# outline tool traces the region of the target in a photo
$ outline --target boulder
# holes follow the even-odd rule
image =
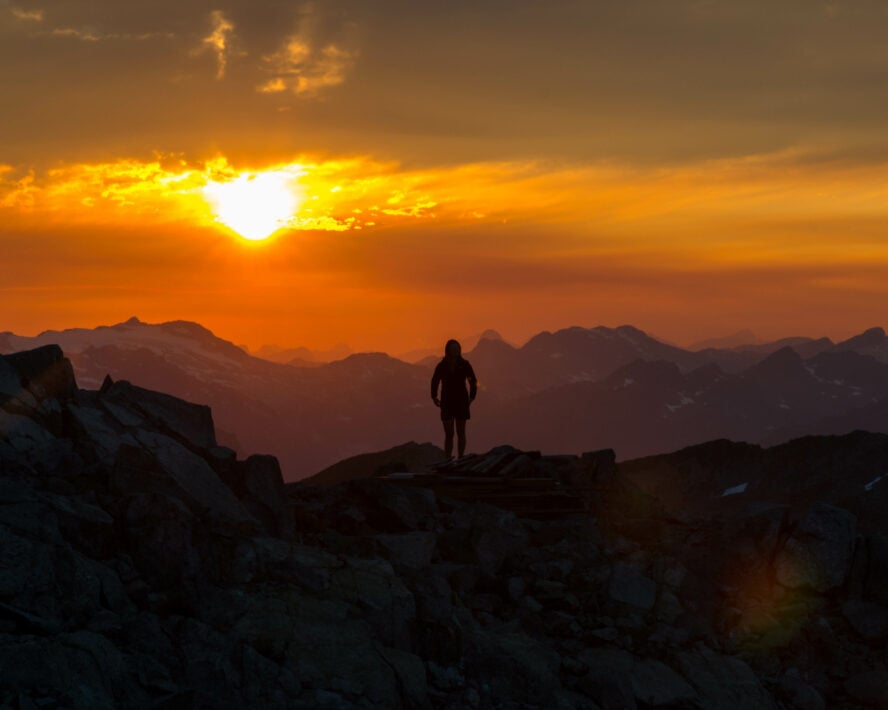
[[[864,589],[864,595],[866,599],[888,607],[888,534],[875,534],[866,540],[867,557],[868,561]]]
[[[642,574],[635,568],[622,563],[616,563],[613,568],[608,585],[608,596],[612,601],[627,605],[645,611],[651,611],[657,599],[657,585],[652,579]]]
[[[842,607],[842,613],[847,622],[861,638],[871,642],[877,642],[888,639],[888,608],[877,604],[861,600],[852,599],[845,602]]]
[[[352,616],[350,605],[341,601],[315,600],[308,597],[302,597],[285,607],[282,614],[262,625],[266,633],[285,634],[287,639],[284,645],[286,661],[304,686],[311,690],[337,694],[340,698],[339,707],[400,707],[403,695],[397,674],[390,663],[378,650],[380,642],[363,619]],[[252,625],[270,610],[265,604],[256,604]],[[245,618],[237,627],[246,631],[249,639],[249,627]],[[310,704],[306,707],[319,707]]]
[[[789,589],[808,588],[821,593],[830,591],[844,584],[852,564],[856,538],[856,517],[846,510],[822,503],[817,503],[806,514],[785,544],[776,561],[776,570],[778,582]]]
[[[884,667],[858,673],[847,680],[844,685],[845,690],[850,697],[862,706],[878,708],[884,708],[888,697],[888,672]]]
[[[264,455],[253,455],[242,462],[236,462],[223,477],[233,492],[239,497],[246,507],[257,519],[263,523],[268,531],[286,539],[292,539],[295,535],[295,526],[293,508],[289,501],[278,460],[274,456]]]
[[[614,449],[603,449],[598,451],[584,452],[580,458],[580,465],[570,478],[569,483],[577,487],[611,485],[616,479],[617,475],[616,456]]]
[[[602,710],[635,710],[637,706],[634,689],[630,674],[623,672],[597,667],[590,670],[580,681],[578,686],[584,693],[595,701]]]
[[[102,409],[84,405],[80,406],[71,404],[67,408],[74,433],[85,449],[88,445],[92,452],[92,456],[108,468],[114,466],[121,448],[127,446],[137,446],[137,441],[131,433],[124,433],[121,428]]]
[[[50,545],[16,534],[4,526],[0,526],[0,598],[6,599],[20,597],[28,598],[51,592],[54,588],[55,578],[52,550]]]
[[[8,362],[5,356],[0,356],[0,405],[6,400],[17,396],[23,388],[20,377],[17,370]]]
[[[111,710],[122,707],[147,707],[149,703],[145,692],[129,679],[124,658],[115,646],[103,636],[87,631],[78,631],[52,637],[18,636],[0,635],[0,691],[14,691],[20,699],[18,707],[37,707],[50,706],[71,708],[75,710]]]
[[[194,545],[194,528],[197,523],[196,517],[180,499],[161,493],[137,493],[124,500],[124,526],[127,548],[136,567],[147,580],[159,590],[192,594],[202,578],[200,558]]]
[[[419,570],[429,566],[436,548],[437,538],[436,533],[425,531],[417,531],[401,534],[379,534],[373,537],[379,544],[383,551],[383,555],[389,560],[396,569]]]
[[[378,636],[379,640],[387,645],[398,646],[404,643],[409,636],[409,628],[416,616],[416,605],[414,595],[395,573],[390,563],[385,560],[350,558],[346,564],[334,571],[331,577],[330,595],[334,598],[349,602],[362,610],[362,615]]]
[[[692,686],[671,668],[662,662],[654,659],[646,659],[635,663],[632,670],[631,680],[635,694],[637,700],[647,706],[685,706],[697,704],[697,694]],[[726,707],[715,705],[711,707]]]
[[[702,707],[735,708],[739,710],[776,710],[778,706],[748,664],[738,658],[719,654],[702,645],[692,652],[681,652],[677,654],[678,665],[684,678],[694,687],[700,699]]]
[[[41,462],[46,463],[47,453],[55,450],[56,437],[31,418],[22,415],[12,414],[0,408],[0,455],[3,461],[15,461],[30,467],[38,467]]]
[[[32,350],[1,356],[6,363],[14,368],[18,374],[21,385],[40,401],[51,398],[67,401],[76,398],[77,387],[71,362],[66,358],[58,345],[47,345]]]
[[[812,686],[804,680],[797,668],[789,668],[781,678],[779,684],[779,690],[782,697],[796,710],[826,710],[826,704],[820,693]]]
[[[476,530],[472,537],[471,544],[475,559],[481,572],[490,576],[496,575],[499,571],[506,559],[523,549],[527,543],[527,534],[522,528],[512,528],[496,527]]]
[[[422,659],[412,653],[376,644],[375,647],[377,651],[393,671],[397,680],[400,696],[399,706],[408,710],[420,709],[430,707],[428,693],[426,669]]]
[[[426,488],[411,488],[401,486],[377,479],[365,479],[344,484],[344,490],[348,492],[353,491],[373,505],[368,506],[367,519],[375,529],[386,532],[396,532],[427,529],[434,524],[434,520],[438,512],[437,500],[434,492]]]
[[[490,698],[486,704],[490,704],[494,701],[506,707],[513,707],[547,705],[560,685],[558,673],[561,665],[560,657],[554,650],[522,633],[486,633],[477,630],[468,637],[465,661],[467,677],[489,687]]]
[[[631,685],[635,701],[646,706],[696,707],[697,693],[675,670],[660,661],[653,659],[639,659],[626,651],[613,648],[588,648],[578,653],[578,659],[597,674],[606,674],[616,680],[617,684],[624,687],[626,678]]]
[[[101,394],[101,401],[117,407],[118,417],[121,409],[131,411],[125,416],[130,417],[141,415],[166,434],[178,437],[193,446],[202,449],[207,449],[216,446],[216,435],[210,408],[204,405],[194,404],[170,395],[142,388],[125,381],[116,381],[104,388]]]
[[[150,452],[157,464],[153,469],[153,477],[134,481],[137,490],[162,490],[185,501],[191,509],[213,523],[225,526],[232,526],[246,532],[256,529],[256,521],[205,460],[169,436],[144,430],[138,430],[136,435],[138,442]]]

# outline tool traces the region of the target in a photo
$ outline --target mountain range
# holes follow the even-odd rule
[[[662,342],[629,325],[617,327],[571,328],[539,334],[517,347],[488,331],[466,355],[481,380],[469,431],[471,451],[505,443],[546,452],[577,452],[606,446],[615,448],[620,459],[636,458],[720,438],[772,445],[807,433],[834,434],[859,429],[888,432],[888,338],[882,328],[873,328],[840,343],[824,338],[795,337],[771,342],[692,351]],[[258,358],[197,324],[183,321],[149,324],[135,318],[112,326],[44,332],[34,338],[0,332],[0,354],[55,343],[69,355],[81,386],[99,388],[106,375],[212,406],[219,440],[245,455],[259,451],[277,454],[287,480],[298,480],[349,456],[394,446],[406,440],[438,440],[440,425],[427,391],[435,354],[413,364],[382,353],[355,353],[337,361],[300,366]]]

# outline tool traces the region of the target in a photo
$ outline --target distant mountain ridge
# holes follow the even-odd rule
[[[732,334],[724,336],[707,338],[693,343],[687,346],[687,349],[694,351],[715,348],[735,348],[741,346],[757,344],[758,340],[754,333],[748,329],[743,329]]]
[[[835,434],[862,427],[885,432],[888,427],[888,338],[882,328],[873,328],[837,344],[827,339],[795,338],[734,348],[691,351],[658,341],[634,326],[571,328],[538,334],[519,347],[486,335],[467,354],[480,378],[480,391],[470,427],[470,450],[508,442],[523,448],[550,451],[578,451],[612,445],[622,459],[672,450],[708,439],[731,438],[771,444],[810,433]],[[98,388],[106,375],[210,405],[215,413],[220,441],[245,454],[264,450],[277,454],[289,481],[304,477],[349,456],[395,446],[406,440],[437,441],[441,434],[437,411],[428,398],[430,370],[440,354],[414,365],[382,353],[357,353],[337,361],[298,367],[257,358],[200,325],[183,321],[150,325],[134,318],[117,325],[44,332],[34,338],[0,333],[0,353],[58,343],[70,357],[82,386]]]

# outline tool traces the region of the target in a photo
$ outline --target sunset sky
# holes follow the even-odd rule
[[[543,329],[630,323],[679,344],[748,327],[764,338],[799,334],[840,338],[884,322],[888,262],[888,2],[873,1],[576,0],[331,0],[317,1],[57,0],[0,2],[0,329],[30,335],[45,329],[115,323],[135,315],[146,321],[193,319],[238,344],[326,347],[344,340],[354,348],[397,352],[494,327],[517,343]]]

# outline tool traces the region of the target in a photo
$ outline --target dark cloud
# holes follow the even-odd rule
[[[861,145],[884,153],[888,99],[883,90],[888,67],[883,46],[888,26],[888,6],[879,2],[846,3],[791,0],[734,2],[697,0],[608,2],[493,0],[488,2],[411,0],[370,3],[353,0],[252,2],[53,0],[35,6],[0,4],[0,75],[11,110],[0,116],[0,158],[12,163],[84,158],[84,153],[142,155],[158,150],[202,154],[212,150],[248,155],[310,151],[333,153],[375,153],[419,163],[543,156],[652,162],[765,152],[797,145],[866,154]],[[214,11],[233,25],[226,37],[224,77],[219,80],[219,53],[194,53],[210,35]],[[40,20],[21,16],[40,10]]]

